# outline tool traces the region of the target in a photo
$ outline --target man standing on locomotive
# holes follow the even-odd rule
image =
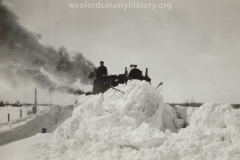
[[[104,62],[102,61],[101,60],[100,65],[102,66],[98,67],[97,72],[97,78],[99,78],[104,75],[107,75],[108,74],[107,67],[104,66]]]

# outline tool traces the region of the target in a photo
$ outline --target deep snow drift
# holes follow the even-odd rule
[[[240,159],[240,114],[239,110],[235,110],[229,105],[223,105],[218,102],[214,102],[206,103],[198,109],[189,107],[187,110],[177,106],[173,108],[168,105],[164,104],[163,99],[159,91],[146,82],[134,80],[128,82],[128,85],[121,85],[117,88],[125,92],[125,94],[115,90],[111,89],[103,94],[87,96],[83,95],[78,98],[76,107],[72,116],[56,129],[53,134],[48,136],[46,142],[42,144],[43,149],[52,149],[51,158],[59,158],[64,155],[70,159],[139,159]],[[179,129],[186,124],[190,125],[185,128]]]
[[[13,159],[17,157],[21,159],[29,160],[36,159],[41,160],[45,159],[72,160],[86,160],[93,159],[110,160],[114,159],[123,160],[151,160],[162,159],[166,160],[191,159],[203,160],[208,159],[240,159],[240,110],[233,109],[231,105],[224,105],[217,101],[207,102],[199,108],[189,108],[177,106],[171,107],[165,104],[159,90],[157,90],[147,82],[134,80],[128,82],[128,85],[119,85],[118,89],[124,91],[124,93],[111,89],[103,94],[87,96],[83,95],[78,98],[75,108],[72,114],[64,123],[59,126],[53,133],[43,134],[38,134],[29,138],[8,144],[0,147],[0,159]],[[56,108],[40,116],[42,122],[36,121],[29,123],[39,126],[42,124],[45,126],[57,122],[61,122],[68,117],[60,116],[62,112],[56,111]],[[48,117],[50,113],[54,113],[52,118]]]

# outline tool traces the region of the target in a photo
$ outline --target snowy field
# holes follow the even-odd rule
[[[20,138],[17,141],[0,146],[0,159],[7,159],[30,160],[34,159],[45,160],[55,159],[64,160],[156,160],[178,160],[182,159],[197,160],[213,159],[240,160],[240,110],[233,109],[231,105],[223,104],[218,101],[213,101],[205,103],[199,108],[188,108],[177,106],[173,108],[163,102],[163,98],[160,93],[160,90],[157,90],[148,83],[143,81],[137,81],[133,80],[126,85],[121,85],[117,88],[125,92],[124,93],[111,89],[103,94],[87,96],[83,95],[78,98],[74,110],[72,114],[65,115],[64,121],[62,116],[57,116],[61,113],[65,113],[65,109],[58,111],[51,110],[50,113],[44,110],[39,113],[35,118],[35,123],[22,124],[22,126],[34,126],[42,123],[41,127],[46,125],[55,124],[59,126],[51,133],[43,134],[40,133],[25,139]],[[61,119],[63,122],[57,124],[52,122],[59,122]]]
[[[4,107],[0,107],[0,123],[7,122],[8,122],[8,112],[10,115],[10,121],[19,119],[20,117],[20,108],[22,111],[22,118],[27,117],[28,117],[28,111],[32,111],[32,106],[27,106],[17,107],[8,106]],[[48,106],[38,106],[38,110],[42,110],[47,108],[51,108]]]
[[[42,128],[46,129],[48,133],[52,132],[57,126],[61,124],[68,118],[72,115],[73,107],[72,105],[66,106],[53,105],[52,107],[48,107],[48,106],[44,107],[38,106],[39,110],[37,115],[32,115],[28,116],[7,122],[0,123],[0,146],[22,139],[30,137],[38,133],[42,133]],[[5,108],[6,110],[14,112],[14,109],[17,113],[18,110],[9,107],[10,108]]]

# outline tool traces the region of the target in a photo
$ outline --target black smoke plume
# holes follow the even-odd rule
[[[0,0],[0,71],[2,76],[13,85],[17,85],[19,79],[36,84],[44,88],[48,88],[50,90],[56,90],[60,92],[76,94],[80,94],[85,93],[77,88],[73,87],[73,83],[79,81],[83,84],[91,84],[95,75],[95,68],[92,62],[88,60],[80,53],[69,54],[65,48],[61,48],[57,50],[52,47],[46,46],[39,43],[39,39],[41,38],[41,35],[34,33],[21,26],[18,20],[18,16],[14,13],[6,6],[4,5],[2,0]]]

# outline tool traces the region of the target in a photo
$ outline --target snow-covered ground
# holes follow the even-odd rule
[[[231,105],[223,104],[217,101],[207,102],[199,108],[186,108],[178,106],[171,107],[163,102],[163,98],[158,90],[153,87],[147,82],[134,80],[125,85],[118,86],[124,93],[111,89],[103,94],[87,96],[83,95],[78,98],[75,108],[71,116],[60,125],[57,128],[53,133],[42,134],[38,134],[29,138],[0,146],[0,159],[22,159],[26,160],[35,159],[62,159],[71,160],[75,159],[84,160],[96,159],[107,160],[117,159],[122,160],[136,160],[179,159],[240,159],[240,110],[233,109]],[[40,117],[46,114],[41,114]]]
[[[7,122],[8,122],[8,114],[10,114],[10,121],[16,120],[20,118],[20,110],[22,110],[22,118],[30,116],[28,115],[28,111],[32,111],[32,106],[27,106],[17,107],[7,106],[5,107],[0,107],[0,123]],[[38,106],[38,110],[41,110],[46,109],[51,107],[48,106]]]
[[[46,129],[48,133],[52,132],[57,126],[61,124],[68,118],[72,115],[73,107],[73,106],[69,105],[71,106],[58,106],[46,107],[39,110],[37,115],[33,115],[15,120],[9,121],[11,122],[0,123],[0,146],[14,141],[29,137],[42,132],[42,128]]]

